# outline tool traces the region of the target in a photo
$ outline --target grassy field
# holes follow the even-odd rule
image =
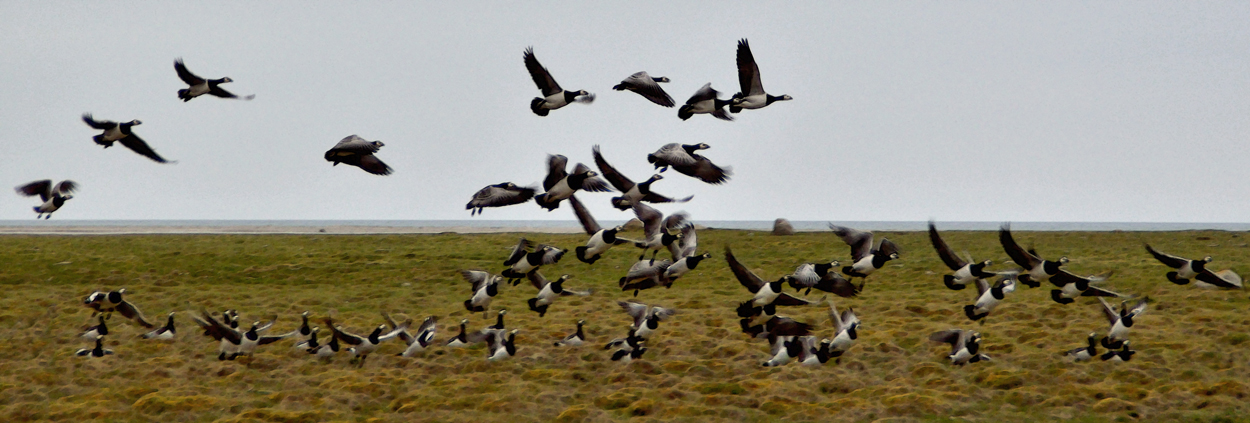
[[[237,308],[246,323],[277,313],[276,333],[293,329],[306,309],[319,319],[331,312],[343,327],[360,332],[383,322],[378,312],[439,319],[439,341],[454,335],[459,319],[470,318],[472,330],[489,325],[494,317],[467,313],[461,304],[470,294],[457,269],[502,270],[502,259],[521,234],[353,236],[202,235],[190,236],[4,236],[0,247],[0,415],[6,421],[403,421],[560,420],[703,421],[846,420],[951,421],[1060,420],[1083,421],[1246,421],[1250,394],[1250,299],[1247,292],[1172,285],[1162,277],[1166,270],[1142,249],[1143,241],[1176,255],[1216,257],[1212,267],[1250,273],[1248,239],[1234,232],[1105,233],[1067,232],[1016,232],[1016,240],[1050,257],[1070,256],[1069,270],[1085,274],[1115,270],[1107,288],[1153,299],[1131,336],[1137,355],[1128,363],[1065,361],[1059,352],[1081,346],[1088,332],[1108,330],[1096,300],[1084,298],[1065,306],[1049,300],[1049,286],[1017,289],[982,325],[967,321],[961,306],[972,303],[975,290],[950,291],[940,283],[945,271],[923,232],[884,233],[901,247],[903,256],[869,278],[864,294],[854,299],[831,298],[840,308],[853,307],[864,323],[859,341],[836,366],[762,368],[769,346],[740,333],[733,306],[749,297],[724,264],[723,247],[731,244],[738,258],[765,279],[775,279],[805,261],[849,260],[848,247],[829,232],[775,237],[764,232],[709,230],[699,232],[700,246],[714,256],[669,289],[643,291],[637,300],[679,309],[679,314],[661,326],[643,360],[626,365],[611,362],[601,343],[624,334],[630,320],[614,303],[631,297],[615,286],[638,253],[618,246],[592,267],[577,261],[571,252],[559,264],[542,269],[549,278],[570,273],[569,287],[595,289],[590,297],[562,297],[541,320],[524,304],[536,291],[527,285],[503,287],[493,306],[509,309],[508,327],[520,329],[516,358],[487,363],[483,346],[456,350],[437,348],[414,360],[394,356],[401,343],[384,344],[363,369],[349,366],[345,357],[324,364],[282,342],[264,347],[250,360],[218,362],[215,342],[201,335],[187,315],[193,310]],[[85,360],[72,354],[89,344],[76,336],[90,319],[80,300],[92,291],[122,288],[153,322],[177,310],[179,337],[171,343],[136,338],[143,330],[114,316],[107,344],[117,355]],[[927,341],[929,333],[954,327],[979,330],[992,361],[956,368],[947,363],[948,346]],[[1007,259],[993,232],[944,232],[952,248],[995,261],[998,270]],[[826,307],[783,309],[785,314],[816,325],[819,336],[832,337]],[[572,350],[551,346],[584,317],[591,345]],[[529,239],[572,249],[585,236],[524,234]]]

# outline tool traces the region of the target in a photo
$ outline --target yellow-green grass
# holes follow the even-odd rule
[[[536,291],[526,284],[502,289],[493,306],[509,308],[507,326],[520,329],[516,358],[487,363],[483,346],[457,350],[436,348],[415,359],[398,358],[399,342],[388,343],[361,368],[350,367],[344,356],[325,364],[293,350],[289,341],[262,347],[252,359],[218,362],[216,347],[187,317],[193,310],[239,309],[245,324],[276,313],[275,333],[293,329],[306,309],[318,319],[332,312],[342,326],[361,333],[382,322],[379,311],[412,317],[439,316],[439,341],[454,335],[459,319],[470,318],[472,330],[491,324],[493,317],[467,313],[461,304],[471,294],[457,269],[501,270],[503,257],[520,236],[570,249],[584,241],[585,236],[540,234],[340,236],[214,235],[100,236],[4,236],[0,250],[0,420],[229,421],[534,421],[567,420],[708,421],[864,421],[887,419],[934,421],[1128,420],[1245,421],[1250,385],[1250,322],[1248,292],[1172,285],[1163,278],[1167,269],[1144,252],[1143,241],[1179,256],[1215,256],[1213,267],[1250,271],[1250,251],[1242,234],[1229,232],[1016,232],[1017,240],[1049,257],[1068,255],[1070,271],[1087,274],[1116,271],[1106,286],[1122,293],[1151,297],[1150,307],[1130,335],[1138,354],[1128,363],[1064,361],[1061,351],[1081,346],[1088,332],[1108,330],[1095,299],[1060,306],[1049,299],[1050,286],[1018,289],[980,325],[966,320],[961,307],[972,302],[975,290],[950,291],[940,281],[946,272],[923,232],[884,233],[901,247],[903,256],[869,278],[865,291],[855,299],[830,298],[841,308],[853,307],[864,322],[860,340],[837,365],[762,368],[769,346],[740,333],[734,307],[749,296],[724,265],[723,248],[731,244],[737,257],[765,279],[776,279],[803,262],[850,258],[847,246],[828,232],[774,237],[764,232],[701,230],[701,248],[714,256],[669,289],[644,290],[636,300],[679,309],[679,315],[661,325],[644,360],[627,365],[611,362],[601,343],[624,334],[630,321],[615,303],[632,297],[615,286],[639,252],[630,246],[616,247],[595,265],[582,264],[570,253],[558,264],[541,269],[550,278],[570,273],[569,287],[595,289],[592,297],[561,297],[541,319],[524,304]],[[103,359],[78,359],[72,352],[90,344],[76,337],[91,313],[80,302],[90,291],[123,288],[151,321],[162,321],[167,312],[178,311],[179,337],[171,343],[137,339],[142,330],[114,315],[107,345],[118,353]],[[954,327],[974,329],[984,334],[984,350],[995,360],[956,368],[947,363],[948,346],[927,341],[929,333]],[[995,232],[944,232],[952,248],[995,261],[994,269],[1008,269]],[[783,308],[782,313],[815,325],[819,336],[832,337],[826,307]],[[564,350],[551,345],[585,318],[589,346]]]

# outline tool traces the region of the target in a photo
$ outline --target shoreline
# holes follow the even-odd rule
[[[535,233],[556,234],[577,234],[583,232],[581,226],[411,226],[389,225],[353,225],[349,224],[329,225],[239,225],[76,225],[54,226],[10,226],[0,225],[0,236],[13,235],[55,236],[126,235],[355,235],[436,234],[450,233],[461,234]],[[1168,228],[1130,230],[1103,228],[1071,229],[1033,229],[1021,227],[1013,229],[1023,232],[1037,231],[1046,232],[1158,232],[1242,232],[1235,229],[1209,228],[1194,228],[1190,229]],[[771,233],[771,228],[740,228],[697,225],[698,229],[734,230]],[[993,232],[998,229],[978,228],[947,228],[951,231]],[[892,232],[916,232],[924,230],[911,228],[885,229],[873,228],[868,230]],[[795,228],[795,233],[829,232],[824,228]]]

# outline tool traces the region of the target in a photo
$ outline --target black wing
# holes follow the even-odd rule
[[[201,84],[205,82],[205,79],[199,77],[190,72],[186,67],[182,59],[179,58],[174,61],[174,66],[179,78],[187,84],[192,86]]]
[[[641,95],[656,104],[666,107],[672,107],[675,105],[674,101],[662,88],[656,80],[643,71],[634,74],[624,80],[614,88],[618,90],[627,89]]]
[[[390,175],[394,170],[372,154],[366,154],[359,157],[359,162],[357,165],[362,169],[369,173],[377,175]]]
[[[544,190],[549,190],[557,184],[561,180],[568,176],[566,169],[568,158],[562,155],[549,155],[548,160],[548,173],[543,183]]]
[[[711,184],[719,184],[727,182],[732,173],[732,169],[727,167],[723,168],[716,165],[706,158],[700,155],[695,155],[696,162],[693,166],[688,166],[673,164],[673,168],[679,172]]]
[[[741,93],[747,96],[764,94],[760,77],[759,70],[749,46],[747,39],[741,39],[738,44],[736,59],[738,70]]]
[[[210,87],[208,94],[218,97],[223,98],[227,98],[247,100],[252,100],[256,95],[238,96],[233,94],[224,89],[216,85]]]
[[[117,126],[116,122],[105,120],[100,120],[98,121],[93,119],[91,113],[85,113],[82,117],[83,121],[90,126],[95,129],[100,130],[106,130],[111,128]]]
[[[746,287],[751,293],[757,293],[767,282],[763,280],[756,275],[739,262],[737,260],[733,254],[729,246],[725,246],[725,257],[730,269],[742,286]]]
[[[499,207],[524,203],[532,199],[535,193],[535,189],[526,187],[520,187],[508,182],[506,182],[485,187],[478,191],[466,206],[466,209],[470,209],[486,207]]]
[[[28,196],[39,196],[45,203],[51,195],[52,180],[40,180],[16,187],[17,193]]]
[[[127,301],[123,301],[116,307],[116,311],[120,313],[122,316],[132,320],[136,323],[146,328],[151,329],[157,327],[153,323],[149,322],[141,312],[133,305]]]
[[[570,196],[568,200],[572,206],[576,216],[587,234],[592,236],[601,230],[601,227],[590,213],[579,200],[577,200],[576,196]]]
[[[549,96],[554,94],[563,92],[563,90],[549,73],[547,69],[540,64],[533,53],[533,47],[528,47],[524,54],[524,62],[526,67],[535,83],[544,96]]]
[[[1147,251],[1151,253],[1154,258],[1166,265],[1173,268],[1180,268],[1190,261],[1190,260],[1160,252],[1154,249],[1148,244],[1144,244]]]
[[[929,221],[929,237],[939,257],[952,271],[956,271],[967,265],[965,261],[956,255],[950,247],[944,241],[936,229],[933,221]]]
[[[626,193],[635,187],[635,183],[623,175],[608,163],[602,156],[599,145],[595,145],[592,149],[595,163],[599,169],[603,177],[614,187],[621,192]]]
[[[159,163],[168,163],[170,162],[159,155],[149,147],[147,143],[140,139],[137,135],[131,134],[119,140],[120,143],[134,152],[151,159]]]
[[[1042,260],[1033,254],[1030,253],[1019,245],[1012,236],[1009,225],[1004,224],[1000,229],[999,234],[1000,242],[1008,256],[1018,265],[1022,267],[1026,270],[1031,270],[1035,267],[1041,264]]]

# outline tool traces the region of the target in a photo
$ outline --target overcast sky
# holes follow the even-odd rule
[[[686,210],[697,220],[834,220],[1246,222],[1250,200],[1250,2],[782,2],[764,8],[760,2],[541,2],[542,8],[511,2],[0,2],[0,179],[10,187],[39,179],[74,179],[82,187],[54,219],[469,219],[464,205],[478,188],[495,183],[537,184],[545,175],[547,153],[592,165],[591,146],[599,144],[610,163],[638,182],[654,173],[644,157],[666,143],[709,143],[708,158],[735,171],[729,183],[714,187],[670,171],[652,188],[669,196],[696,196],[689,204],[659,206],[664,213]],[[734,123],[699,114],[687,121],[633,93],[611,91],[613,85],[638,70],[673,80],[664,87],[679,104],[706,82],[728,97],[738,90],[734,51],[739,38],[749,38],[766,90],[795,99],[740,113]],[[592,91],[599,98],[591,105],[574,104],[539,118],[527,106],[539,93],[521,61],[527,45],[565,89]],[[84,112],[114,121],[143,120],[134,131],[174,164],[158,164],[118,146],[105,150],[91,142],[95,132],[79,119]],[[387,144],[377,156],[395,169],[388,177],[324,161],[323,152],[351,133]],[[256,94],[254,102],[202,97],[183,104],[172,62],[179,57],[200,77],[234,79],[223,87],[239,95]],[[483,219],[573,219],[569,205],[550,213],[532,203],[485,211]],[[33,219],[36,200],[10,193],[0,199],[0,219]],[[578,194],[602,221],[633,217],[609,207],[610,194]]]

